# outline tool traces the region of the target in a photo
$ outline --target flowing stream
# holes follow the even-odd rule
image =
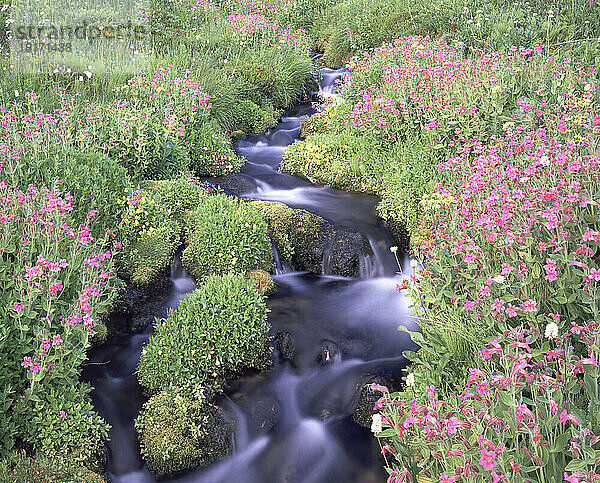
[[[406,298],[395,291],[397,264],[390,250],[392,241],[375,212],[376,198],[322,187],[277,171],[285,147],[299,138],[300,121],[314,112],[310,106],[300,105],[286,112],[277,126],[263,136],[247,136],[236,143],[236,151],[247,159],[243,174],[249,188],[243,197],[282,202],[293,207],[303,208],[327,219],[336,225],[360,231],[368,240],[373,253],[363,256],[360,279],[350,279],[327,274],[327,260],[324,256],[323,274],[291,272],[279,262],[274,276],[278,290],[268,301],[273,336],[285,334],[287,350],[275,349],[273,367],[266,374],[238,379],[217,403],[235,423],[234,450],[231,456],[206,468],[198,469],[171,481],[188,482],[282,483],[287,482],[368,482],[385,481],[379,446],[368,430],[351,421],[362,387],[369,376],[398,377],[406,362],[400,353],[414,346],[407,335],[397,330],[399,325],[416,328]],[[95,387],[92,396],[96,409],[111,425],[108,470],[110,481],[116,483],[144,483],[156,481],[141,461],[133,421],[145,400],[135,375],[140,353],[152,329],[152,316],[137,332],[109,340],[107,344],[92,350],[83,377]],[[171,269],[170,285],[163,295],[152,300],[152,315],[161,317],[196,287],[177,256]],[[318,94],[324,97],[335,96],[336,81],[344,74],[342,70],[323,69]]]

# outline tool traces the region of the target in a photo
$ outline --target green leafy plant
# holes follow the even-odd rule
[[[156,281],[166,270],[180,241],[181,227],[176,218],[172,216],[171,208],[152,192],[144,191],[139,188],[121,201],[127,206],[127,211],[118,228],[122,241],[122,251],[118,258],[120,268],[127,278],[131,279],[136,284],[144,286]]]
[[[3,482],[10,483],[49,483],[53,482],[68,483],[104,483],[105,479],[98,474],[65,459],[48,458],[43,456],[35,457],[28,457],[24,451],[9,454],[5,459],[0,461],[0,476]]]
[[[198,280],[211,274],[221,275],[230,272],[240,273],[259,268],[270,271],[272,263],[272,254],[267,225],[259,213],[251,204],[223,195],[218,195],[205,198],[195,211],[190,216],[187,222],[187,246],[183,253],[182,259],[184,266],[192,276]]]
[[[1,413],[0,453],[5,454],[21,442],[37,451],[43,451],[48,456],[67,457],[84,465],[94,465],[109,427],[93,410],[88,395],[90,388],[79,381],[79,370],[99,320],[111,309],[116,284],[109,242],[106,238],[96,240],[87,225],[79,225],[71,216],[71,197],[57,190],[28,188],[26,192],[9,188],[3,181],[0,185],[0,195],[4,201],[0,211],[0,309],[0,349],[4,355],[0,364],[0,406],[8,410]]]
[[[211,276],[206,278],[198,289],[184,299],[177,310],[169,313],[166,319],[156,321],[155,333],[143,350],[138,369],[139,382],[151,392],[172,389],[190,391],[194,388],[202,388],[208,397],[219,391],[227,380],[241,371],[266,367],[269,362],[269,326],[267,322],[267,310],[263,295],[242,275],[229,274],[221,276]]]

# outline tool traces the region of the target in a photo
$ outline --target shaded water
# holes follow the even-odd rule
[[[273,367],[268,373],[237,380],[217,404],[236,422],[233,455],[207,468],[195,470],[172,481],[189,482],[372,482],[385,480],[377,443],[368,430],[354,423],[350,417],[355,409],[360,391],[368,376],[383,375],[397,377],[406,362],[400,355],[405,348],[414,347],[408,337],[396,329],[401,324],[415,328],[406,298],[395,292],[397,264],[389,249],[393,242],[375,214],[376,198],[317,186],[277,171],[285,146],[298,139],[301,120],[313,112],[309,106],[299,106],[285,113],[278,126],[263,136],[249,136],[240,140],[235,146],[238,153],[247,159],[243,174],[251,188],[240,196],[283,202],[293,207],[301,207],[330,220],[334,224],[358,230],[368,239],[373,252],[361,257],[361,279],[349,279],[328,275],[327,256],[323,261],[322,274],[293,273],[281,263],[275,246],[277,292],[268,301],[273,336],[284,334],[288,343],[284,354],[275,349]],[[141,461],[132,423],[144,400],[134,373],[143,345],[148,341],[151,323],[142,332],[118,338],[91,352],[91,363],[86,366],[83,376],[96,388],[92,395],[96,407],[112,426],[108,470],[111,482],[135,483],[155,481]],[[160,317],[196,287],[183,269],[178,256],[172,266],[170,290],[156,304],[155,316]],[[324,69],[319,92],[324,96],[335,96],[335,82],[344,72]]]

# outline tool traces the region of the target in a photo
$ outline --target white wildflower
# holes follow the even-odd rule
[[[14,91],[15,97],[19,97],[19,92],[20,91],[16,90]]]
[[[544,155],[540,159],[540,164],[542,164],[544,166],[549,166],[550,162],[548,157]]]
[[[406,381],[406,385],[409,387],[411,387],[415,385],[415,377],[413,373],[409,373],[407,376]]]
[[[411,268],[414,269],[418,266],[418,261],[415,259],[411,259],[410,264]]]
[[[553,339],[558,337],[558,325],[554,322],[552,322],[546,325],[545,332],[544,336],[549,339]]]
[[[377,413],[372,415],[372,421],[371,430],[374,434],[378,434],[382,432],[382,418],[381,414]]]
[[[499,284],[504,283],[505,279],[506,280],[504,276],[502,275],[496,275],[492,280],[495,282]]]
[[[592,86],[590,85],[592,84],[586,83],[584,87],[584,91],[588,92],[589,91],[590,91]]]
[[[397,246],[392,246],[391,248],[390,246],[390,251],[395,254],[397,252],[398,248]]]

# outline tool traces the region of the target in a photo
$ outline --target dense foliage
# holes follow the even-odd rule
[[[600,348],[596,284],[597,272],[599,154],[597,139],[600,129],[596,72],[593,68],[544,56],[541,48],[486,54],[468,60],[446,45],[415,38],[382,47],[388,63],[381,66],[386,85],[360,91],[362,99],[352,105],[346,128],[367,136],[379,135],[381,144],[402,144],[410,129],[427,130],[425,141],[437,154],[434,180],[421,187],[418,220],[408,224],[418,261],[397,289],[410,291],[423,332],[411,334],[422,350],[408,355],[413,363],[405,392],[390,395],[384,387],[373,387],[384,394],[377,404],[385,432],[374,426],[380,438],[390,438],[388,449],[395,457],[388,466],[392,482],[421,473],[440,481],[562,481],[592,481],[598,469],[600,414],[598,355]],[[403,72],[406,55],[427,80],[419,90]],[[398,94],[392,99],[388,87]]]
[[[211,274],[223,275],[229,272],[243,272],[255,269],[271,270],[272,262],[272,254],[267,225],[260,214],[251,204],[223,195],[217,195],[206,198],[190,216],[187,222],[187,246],[183,253],[182,261],[189,273],[198,280]]]
[[[253,368],[258,369],[265,367],[269,359],[269,343],[267,317],[267,310],[263,297],[243,275],[228,274],[221,276],[211,276],[206,278],[198,289],[184,299],[177,310],[170,313],[167,318],[157,323],[149,344],[143,350],[138,371],[140,383],[152,392],[173,389],[185,389],[192,392],[203,390],[206,395],[211,395],[220,389],[230,376],[240,371]]]
[[[581,59],[588,63],[600,63],[600,6],[597,1],[585,2],[558,2],[547,0],[507,2],[503,0],[478,1],[474,0],[418,0],[410,2],[399,0],[352,0],[332,3],[313,25],[312,35],[318,45],[324,52],[324,59],[329,66],[340,67],[354,56],[362,56],[363,52],[369,52],[384,42],[409,35],[444,37],[448,40],[465,46],[468,50],[505,51],[514,46],[531,47],[535,45],[542,45],[546,54],[556,54],[557,58],[571,57]]]
[[[310,85],[313,69],[309,56],[312,41],[306,31],[317,12],[310,1],[299,8],[266,8],[255,2],[197,2],[168,0],[152,2],[153,54],[144,67],[130,74],[100,74],[94,64],[84,72],[65,72],[48,75],[25,74],[15,69],[6,46],[12,23],[10,5],[0,11],[0,199],[0,284],[0,347],[3,353],[0,380],[0,457],[2,470],[14,470],[14,478],[26,480],[31,472],[53,479],[56,475],[82,482],[87,477],[79,465],[95,466],[109,427],[93,410],[88,395],[91,388],[78,382],[80,366],[91,343],[107,336],[100,319],[110,308],[116,282],[113,260],[119,275],[137,284],[148,285],[163,275],[181,241],[191,212],[196,220],[207,191],[194,176],[219,176],[239,170],[243,162],[232,150],[230,139],[241,132],[264,131],[274,125],[280,110],[298,100]],[[218,199],[206,209],[221,203],[232,212],[227,230],[214,233],[224,248],[219,273],[271,267],[271,250],[265,222],[248,206]],[[197,222],[190,234],[191,253],[210,254],[210,248],[200,247]],[[224,251],[231,243],[239,245],[239,264]],[[210,223],[227,219],[224,208],[216,214],[203,214]],[[245,238],[239,238],[233,224],[249,222]],[[25,449],[29,455],[19,459],[13,450]],[[201,277],[214,272],[204,267]],[[259,343],[264,356],[266,339]]]
[[[0,405],[6,409],[0,416],[1,430],[0,449],[2,453],[17,447],[21,441],[48,455],[66,455],[74,461],[92,464],[107,434],[107,425],[93,410],[88,395],[90,388],[78,381],[80,367],[101,316],[106,314],[114,297],[115,278],[112,263],[110,240],[93,238],[88,225],[78,224],[73,215],[71,195],[48,189],[36,190],[32,185],[24,192],[7,186],[5,182],[0,182],[0,284],[0,312],[3,323],[1,331],[0,348],[3,355],[0,379]],[[90,220],[97,214],[93,210],[87,215]]]
[[[209,400],[235,372],[266,367],[269,351],[264,294],[273,287],[270,235],[286,259],[292,262],[322,229],[313,216],[275,204],[248,203],[210,194],[194,176],[222,176],[239,170],[244,161],[234,153],[230,140],[248,132],[266,132],[287,108],[314,88],[313,49],[332,67],[348,66],[341,93],[301,126],[305,140],[288,148],[282,169],[328,185],[380,195],[379,214],[408,230],[420,265],[398,287],[410,290],[423,331],[412,335],[419,344],[404,393],[389,394],[381,385],[372,388],[384,394],[376,406],[386,431],[377,432],[385,441],[391,482],[428,475],[437,481],[594,481],[598,479],[599,399],[597,285],[598,280],[598,138],[600,131],[598,72],[587,65],[600,63],[600,6],[599,2],[424,0],[157,0],[152,2],[153,54],[146,66],[130,74],[103,75],[94,70],[47,75],[16,72],[7,49],[12,21],[10,7],[0,9],[0,350],[0,471],[12,481],[100,481],[99,466],[109,427],[91,407],[89,386],[78,380],[89,346],[107,335],[102,319],[110,309],[119,275],[143,287],[163,276],[178,245],[185,240],[184,264],[202,286],[156,326],[157,331],[140,362],[140,380],[154,393],[137,422],[144,457],[157,476],[165,476],[220,457],[229,451],[225,429]]]

